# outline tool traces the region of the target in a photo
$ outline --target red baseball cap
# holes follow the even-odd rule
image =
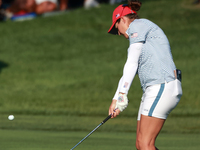
[[[138,14],[134,11],[130,9],[132,8],[128,7],[128,4],[121,4],[123,5],[119,5],[113,12],[112,21],[112,25],[109,30],[108,33],[114,34],[118,34],[118,30],[115,28],[115,24],[117,20],[121,18],[121,17],[129,14],[134,14],[132,13]]]

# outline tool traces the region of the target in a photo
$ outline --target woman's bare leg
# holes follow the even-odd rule
[[[136,144],[136,148],[139,150],[156,150],[155,143],[156,137],[157,137],[159,133],[162,128],[165,121],[164,119],[160,119],[158,118],[152,117],[141,115],[141,119],[137,124],[137,133]]]

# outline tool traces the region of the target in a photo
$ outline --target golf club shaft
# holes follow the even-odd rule
[[[87,138],[95,131],[108,120],[111,118],[111,115],[110,115],[106,118],[94,129],[86,136],[79,142],[71,149],[69,150],[73,150],[75,148]]]

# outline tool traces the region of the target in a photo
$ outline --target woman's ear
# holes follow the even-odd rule
[[[129,26],[130,22],[131,23],[129,18],[125,16],[124,16],[122,17],[121,18],[122,22],[127,26]]]
[[[129,23],[129,19],[127,17],[123,16],[122,15],[121,19],[124,24],[128,24]]]
[[[122,16],[120,22],[121,20],[124,24],[126,22],[125,18],[126,17]]]

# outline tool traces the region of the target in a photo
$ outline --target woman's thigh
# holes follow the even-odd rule
[[[136,146],[138,149],[142,147],[150,147],[155,149],[155,142],[156,138],[161,130],[164,124],[165,120],[166,119],[161,119],[153,117],[141,115],[141,118],[139,122],[138,120],[137,129],[137,133]]]

